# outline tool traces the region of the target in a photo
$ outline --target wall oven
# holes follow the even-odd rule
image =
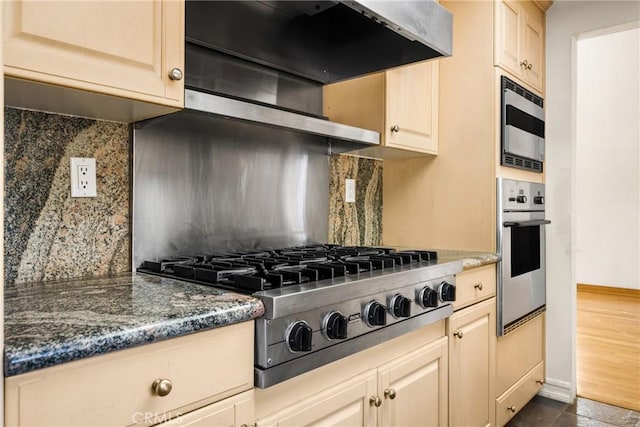
[[[546,302],[545,237],[545,226],[551,223],[545,217],[545,203],[544,184],[511,180],[499,178],[497,182],[498,205],[497,244],[501,260],[498,265],[497,316],[497,335],[501,336],[509,332],[544,310]]]
[[[502,127],[501,140],[502,150],[501,165],[542,173],[543,168],[545,141],[544,105],[543,99],[503,75],[501,81],[502,96],[501,121]]]

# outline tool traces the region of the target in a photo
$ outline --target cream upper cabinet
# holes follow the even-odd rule
[[[381,146],[398,150],[395,155],[428,154],[438,154],[438,61],[431,60],[400,67],[354,79],[328,85],[324,89],[324,114],[333,121],[376,131],[381,134]],[[379,151],[384,158],[385,151]]]
[[[448,320],[449,352],[450,361],[449,386],[449,423],[450,427],[479,426],[489,426],[494,425],[494,370],[495,348],[495,297],[454,313]]]
[[[495,64],[501,67],[542,93],[544,86],[543,80],[545,64],[544,57],[545,41],[544,37],[545,25],[545,13],[532,2],[526,1],[498,0],[495,4]]]
[[[183,107],[184,91],[184,2],[179,0],[103,1],[42,1],[16,0],[3,2],[4,18],[5,76],[32,82],[177,108]],[[29,100],[14,94],[13,98],[29,104]],[[142,109],[134,104],[128,104],[129,110]],[[35,91],[28,96],[35,99],[40,95]],[[91,116],[90,109],[96,107],[88,107],[89,113],[79,115]],[[8,91],[14,90],[10,84]],[[37,98],[32,103],[37,105]]]

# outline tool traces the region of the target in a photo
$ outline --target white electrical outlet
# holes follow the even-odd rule
[[[355,180],[353,179],[346,179],[345,182],[345,201],[348,203],[355,203],[356,199],[356,191]]]
[[[70,160],[71,184],[71,197],[97,197],[96,180],[96,162],[95,158],[79,158],[71,157]]]

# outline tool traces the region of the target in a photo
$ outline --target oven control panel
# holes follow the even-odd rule
[[[504,179],[500,179],[497,184],[502,187],[498,189],[498,194],[502,195],[501,206],[503,211],[543,211],[545,203],[545,185],[541,183],[537,183]]]

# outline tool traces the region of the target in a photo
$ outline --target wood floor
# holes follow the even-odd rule
[[[640,291],[626,290],[578,284],[577,303],[577,392],[579,396],[621,407],[640,411]]]

